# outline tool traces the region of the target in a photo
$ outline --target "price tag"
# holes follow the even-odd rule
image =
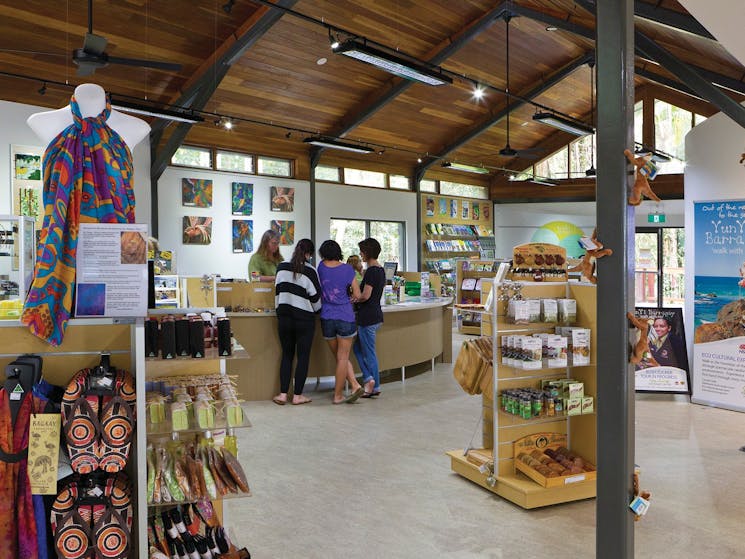
[[[43,495],[57,495],[57,480],[59,447],[61,424],[61,414],[36,414],[31,416],[30,428],[28,462],[28,473],[32,494]]]

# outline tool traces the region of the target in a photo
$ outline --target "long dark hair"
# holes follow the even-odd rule
[[[312,255],[315,251],[314,243],[310,239],[304,238],[297,243],[290,260],[293,272],[293,280],[298,274],[302,274],[305,266],[307,253]]]

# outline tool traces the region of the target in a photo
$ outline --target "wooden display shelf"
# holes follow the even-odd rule
[[[231,356],[220,356],[216,348],[206,348],[204,358],[193,358],[189,356],[182,357],[178,357],[171,359],[163,359],[159,357],[150,357],[145,359],[148,370],[147,377],[152,378],[171,375],[176,373],[180,374],[185,370],[189,374],[201,374],[209,372],[215,372],[219,365],[220,360],[228,360],[251,359],[249,354],[244,348],[234,349]]]
[[[567,485],[547,488],[543,487],[519,472],[497,476],[495,486],[490,486],[487,482],[488,474],[482,473],[476,465],[468,461],[462,450],[454,450],[446,453],[451,459],[451,469],[460,475],[496,494],[526,509],[531,509],[579,500],[594,498],[596,494],[596,479],[587,480]]]
[[[461,325],[460,329],[460,333],[464,334],[473,335],[481,335],[481,327],[473,325]]]

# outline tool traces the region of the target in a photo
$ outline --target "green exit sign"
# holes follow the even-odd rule
[[[649,213],[648,216],[648,222],[651,223],[664,223],[666,222],[666,218],[665,214],[657,213]]]

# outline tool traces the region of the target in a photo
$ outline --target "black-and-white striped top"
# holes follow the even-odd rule
[[[315,314],[321,310],[320,285],[316,269],[306,262],[303,272],[295,275],[290,262],[283,262],[278,265],[275,281],[275,307],[278,316],[284,316],[296,319],[314,319]]]

